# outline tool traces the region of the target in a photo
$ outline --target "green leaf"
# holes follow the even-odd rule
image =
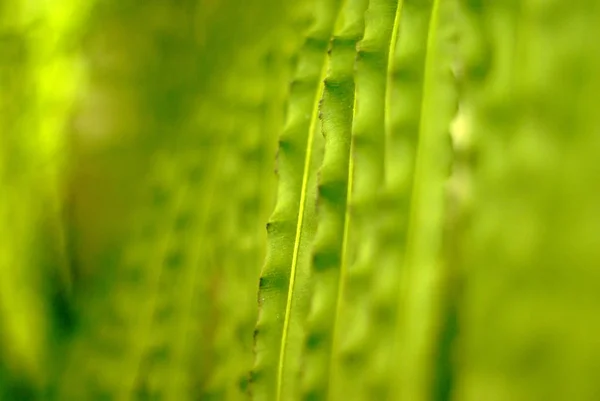
[[[298,360],[303,340],[302,326],[308,305],[311,245],[315,230],[316,174],[322,158],[322,139],[319,133],[318,106],[323,90],[323,81],[326,70],[326,54],[339,7],[339,1],[324,1],[316,12],[314,24],[309,31],[300,55],[290,96],[286,126],[279,140],[278,163],[279,185],[276,207],[267,225],[268,237],[268,248],[265,264],[261,273],[259,288],[259,316],[255,331],[256,343],[256,358],[251,380],[253,398],[260,400],[275,400],[294,399],[297,390]]]
[[[398,327],[396,341],[399,380],[395,381],[393,396],[402,399],[426,400],[432,397],[435,375],[437,344],[439,327],[443,317],[439,311],[447,273],[443,257],[443,247],[446,207],[446,184],[450,171],[451,154],[449,130],[451,121],[456,112],[456,92],[452,70],[455,59],[455,34],[454,19],[455,7],[453,2],[433,1],[427,11],[429,21],[424,43],[425,47],[420,115],[408,225],[406,235],[405,264],[402,270]]]
[[[600,358],[597,332],[600,192],[598,93],[600,89],[599,8],[593,0],[516,1],[430,0],[224,0],[38,2],[15,0],[0,5],[0,400],[269,400],[516,400],[596,400],[600,391],[595,375]]]
[[[389,314],[372,300],[381,294],[373,294],[373,287],[382,278],[388,286],[391,282],[380,271],[384,261],[382,251],[382,229],[387,217],[382,211],[381,197],[384,183],[385,117],[391,108],[387,100],[389,52],[393,46],[400,4],[396,1],[382,0],[372,0],[366,12],[364,38],[358,43],[355,70],[356,88],[354,118],[352,128],[352,186],[349,202],[350,220],[346,258],[348,265],[340,308],[340,322],[336,361],[336,373],[339,377],[333,380],[339,384],[331,395],[331,399],[346,397],[350,399],[379,399],[385,397],[381,390],[390,384],[378,368],[380,356],[376,354],[384,332],[381,328]]]
[[[303,391],[305,399],[335,399],[334,393],[337,389],[336,372],[338,361],[339,326],[347,269],[348,238],[351,218],[349,204],[354,170],[351,160],[351,137],[355,98],[354,69],[356,54],[356,46],[364,31],[363,17],[368,1],[348,1],[344,4],[330,45],[327,75],[324,82],[323,96],[319,110],[325,144],[324,158],[319,172],[318,197],[318,227],[315,239],[312,260],[312,273],[313,292],[309,314],[307,318],[306,351],[303,376]]]
[[[203,396],[212,399],[248,399],[249,374],[254,359],[252,332],[257,319],[256,296],[256,282],[264,257],[265,239],[264,224],[272,210],[274,198],[274,177],[273,170],[276,139],[283,125],[284,98],[287,87],[285,83],[291,71],[289,55],[284,48],[291,45],[287,41],[298,41],[295,33],[288,32],[287,28],[280,33],[285,40],[277,46],[260,44],[240,57],[239,68],[242,73],[235,75],[235,82],[232,86],[231,101],[239,104],[240,112],[236,113],[235,135],[230,142],[229,151],[237,155],[229,163],[227,182],[220,186],[223,192],[220,198],[228,200],[219,202],[211,213],[219,217],[218,225],[226,225],[226,232],[216,251],[223,263],[218,279],[219,294],[216,298],[218,305],[218,318],[215,324],[212,348],[214,352],[214,365]],[[239,173],[242,169],[247,180],[239,182]],[[248,60],[256,60],[255,64],[249,64]]]

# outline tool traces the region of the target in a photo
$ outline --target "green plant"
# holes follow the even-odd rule
[[[595,1],[375,0],[309,0],[298,2],[180,0],[176,1],[98,0],[85,5],[56,0],[52,2],[0,1],[0,400],[6,400],[354,400],[596,400],[599,390],[594,377],[599,358],[595,318],[598,307],[599,169],[600,141],[595,99],[600,83],[597,37],[600,17]]]

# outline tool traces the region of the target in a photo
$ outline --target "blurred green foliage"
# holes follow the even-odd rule
[[[600,338],[596,316],[600,309],[600,121],[597,96],[600,87],[600,9],[594,0],[309,0],[294,2],[267,0],[98,0],[89,2],[0,0],[0,401],[203,400],[594,401],[599,399]]]

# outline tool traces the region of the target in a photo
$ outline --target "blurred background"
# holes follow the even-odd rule
[[[306,25],[308,15],[295,20],[288,16],[291,7],[280,2],[186,1],[106,1],[79,3],[67,1],[5,1],[0,4],[1,119],[0,138],[0,201],[2,212],[0,286],[1,321],[0,398],[4,400],[71,400],[154,399],[148,393],[170,381],[170,400],[197,399],[228,382],[237,394],[243,394],[252,360],[252,333],[256,318],[256,284],[264,255],[264,226],[274,202],[276,137],[281,129],[293,53],[301,38],[298,26]],[[214,362],[226,347],[231,354]],[[175,380],[164,379],[166,369]],[[165,352],[173,357],[166,363]]]

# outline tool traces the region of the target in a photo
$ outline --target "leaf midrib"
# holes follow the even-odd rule
[[[319,78],[318,88],[313,103],[313,108],[310,121],[309,132],[305,157],[298,215],[290,274],[290,279],[288,289],[285,314],[279,355],[277,379],[277,393],[276,400],[281,401],[283,386],[282,384],[287,340],[289,329],[291,310],[299,252],[303,225],[306,208],[307,192],[314,140],[318,120],[319,108],[319,103],[324,91],[324,81],[327,72],[328,58],[324,57]]]
[[[384,116],[385,142],[386,147],[390,146],[389,142],[391,138],[391,124],[390,117],[391,113],[392,95],[391,89],[393,82],[393,70],[395,66],[395,52],[399,34],[400,23],[404,0],[398,0],[396,10],[392,31],[392,35],[390,41],[388,50],[387,71],[387,75],[385,91]],[[387,182],[388,178],[384,168],[384,182]]]

